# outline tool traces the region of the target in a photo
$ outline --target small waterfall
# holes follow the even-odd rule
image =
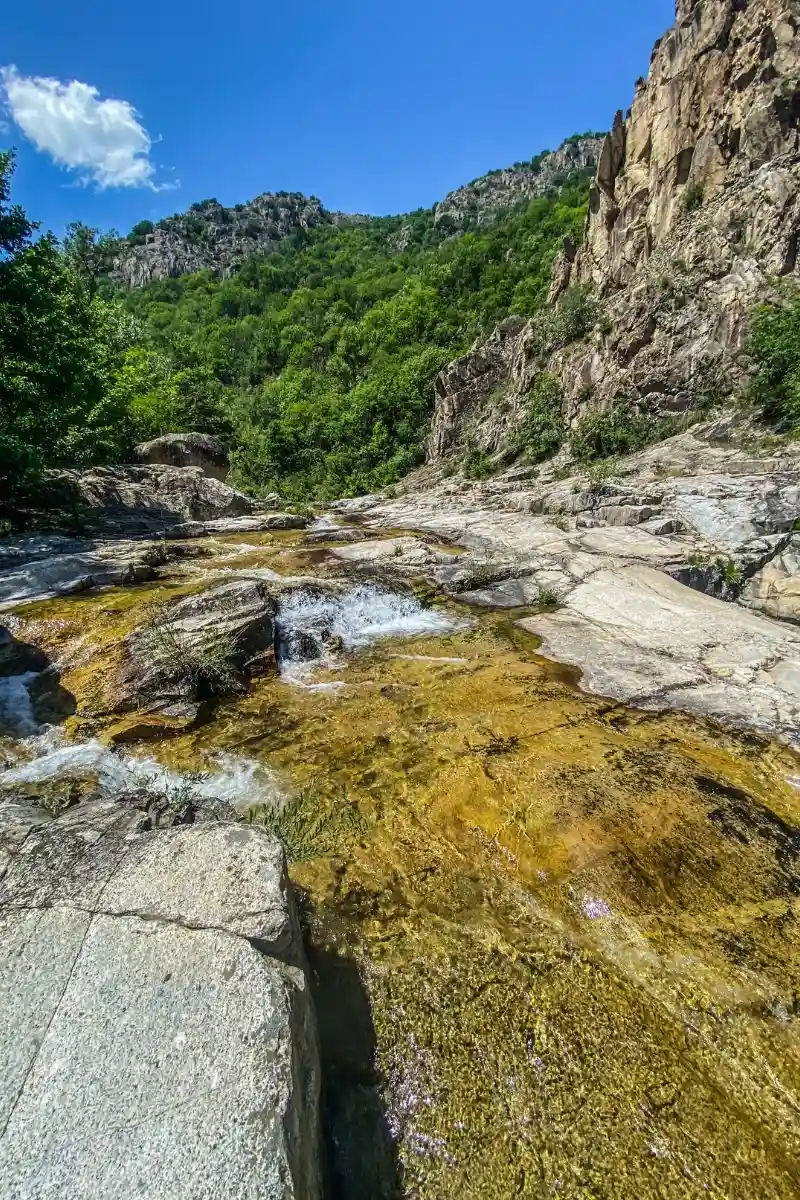
[[[0,729],[5,728],[18,737],[24,737],[35,733],[38,728],[28,687],[38,676],[37,672],[30,671],[20,674],[0,678]]]
[[[442,635],[464,627],[466,622],[437,611],[424,608],[414,596],[397,594],[366,582],[341,595],[317,594],[300,590],[282,599],[276,623],[276,652],[281,675],[289,681],[306,687],[314,667],[336,665],[336,651],[363,649],[384,638],[403,636]]]
[[[169,793],[182,787],[189,780],[196,795],[201,798],[223,800],[242,812],[252,805],[268,803],[281,804],[286,797],[276,773],[255,760],[242,756],[220,753],[212,757],[209,773],[198,780],[170,770],[152,758],[124,755],[105,746],[96,739],[77,744],[66,743],[60,731],[51,728],[26,740],[22,748],[33,754],[29,760],[0,773],[0,788],[17,784],[36,784],[59,778],[86,779],[96,778],[101,789],[107,794],[118,795],[141,789],[158,794]]]

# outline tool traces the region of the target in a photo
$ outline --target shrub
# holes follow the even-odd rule
[[[660,438],[661,429],[658,420],[651,412],[638,410],[632,401],[626,398],[620,398],[606,411],[589,413],[572,433],[570,437],[570,448],[575,459],[580,462],[586,462],[634,453]]]
[[[747,349],[756,367],[756,373],[747,390],[746,396],[756,407],[764,418],[789,430],[800,429],[800,290],[795,288],[786,293],[784,304],[779,307],[761,307],[754,319]]]
[[[147,235],[151,233],[155,227],[152,221],[144,220],[136,224],[132,229],[129,236],[129,240],[139,244],[145,241]]]
[[[473,447],[469,447],[465,456],[463,466],[464,475],[468,478],[477,481],[484,479],[492,475],[493,467],[490,458],[485,452],[479,451]]]
[[[590,464],[587,472],[590,485],[593,489],[598,489],[615,477],[619,475],[619,464],[616,457],[611,457],[598,460]]]
[[[176,625],[166,604],[156,602],[149,606],[146,633],[149,648],[155,662],[180,683],[185,694],[191,698],[200,699],[225,696],[240,690],[240,677],[235,665],[236,647],[231,639],[221,638],[208,647],[188,642]]]
[[[566,436],[566,426],[562,413],[562,395],[558,381],[549,373],[540,373],[535,379],[530,391],[525,416],[517,436],[517,448],[526,451],[532,462],[538,462],[553,456],[562,446]]]
[[[541,612],[549,611],[553,611],[560,606],[560,599],[556,591],[551,588],[543,588],[539,590],[536,602],[537,607]]]
[[[696,181],[687,185],[681,197],[681,205],[685,213],[691,213],[702,206],[704,197],[704,184],[700,181]]]
[[[733,559],[718,557],[716,560],[715,565],[721,573],[724,583],[731,588],[736,588],[740,587],[743,581],[743,576],[742,572]]]
[[[585,337],[599,320],[601,315],[600,308],[590,285],[574,285],[566,290],[556,305],[544,308],[532,318],[531,325],[532,349],[535,356],[542,358]]]

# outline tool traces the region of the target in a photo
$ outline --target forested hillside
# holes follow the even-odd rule
[[[250,256],[230,279],[208,270],[130,290],[112,279],[110,265],[115,245],[86,227],[74,226],[61,246],[49,234],[39,238],[25,214],[9,203],[13,158],[1,159],[0,366],[0,467],[6,490],[31,482],[44,466],[126,460],[136,442],[169,431],[202,430],[221,435],[231,447],[238,484],[256,491],[276,489],[293,498],[354,493],[390,483],[419,461],[433,403],[433,381],[440,368],[508,313],[531,314],[546,298],[552,262],[565,234],[578,240],[584,225],[590,170],[577,173],[545,195],[506,214],[489,229],[451,237],[427,209],[402,217],[300,228],[284,239],[277,252]]]
[[[138,438],[181,424],[214,428],[232,441],[237,478],[244,486],[279,490],[293,497],[338,495],[371,489],[393,481],[418,462],[433,403],[433,377],[448,361],[509,312],[530,313],[545,301],[553,257],[565,233],[577,238],[584,223],[588,181],[583,177],[552,197],[537,200],[484,232],[445,241],[429,212],[411,218],[412,241],[400,255],[391,251],[391,236],[398,222],[387,220],[346,228],[322,227],[295,235],[279,254],[247,260],[236,277],[221,282],[208,272],[152,284],[124,297],[124,307],[142,323],[143,343],[128,352],[124,373]],[[194,391],[187,411],[176,411],[176,379]]]
[[[567,235],[577,245],[584,235],[591,168],[556,177],[544,196],[518,201],[511,210],[473,213],[460,233],[437,217],[437,207],[394,218],[347,218],[324,211],[316,223],[305,219],[304,197],[286,197],[277,248],[186,275],[153,280],[140,289],[124,286],[115,271],[121,240],[75,224],[62,243],[44,233],[11,200],[13,155],[0,155],[0,501],[34,491],[45,467],[130,461],[135,444],[167,432],[203,431],[221,436],[231,450],[236,484],[256,494],[276,490],[293,500],[351,495],[389,485],[421,461],[434,403],[434,381],[439,371],[510,313],[528,318],[546,303],[554,258]],[[749,391],[774,423],[777,403],[782,426],[796,428],[797,326],[800,299],[757,319],[750,357],[762,368]],[[559,392],[535,389],[514,452],[552,453],[563,438]],[[206,234],[222,222],[215,202],[205,202]],[[187,222],[171,217],[162,224],[176,236]],[[580,283],[572,289],[579,301],[591,284]],[[269,238],[279,221],[270,207]],[[497,204],[497,190],[488,189],[486,203]]]

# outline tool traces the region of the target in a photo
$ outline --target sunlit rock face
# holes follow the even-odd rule
[[[746,365],[739,360],[755,304],[774,297],[780,280],[798,275],[797,246],[800,229],[800,43],[796,10],[785,0],[764,0],[746,5],[727,0],[681,1],[674,26],[656,44],[647,78],[639,79],[628,116],[618,113],[600,152],[583,246],[566,245],[554,268],[550,302],[557,302],[571,285],[591,287],[599,304],[597,325],[586,339],[543,356],[534,321],[503,326],[439,376],[428,459],[437,460],[468,433],[478,448],[492,451],[510,443],[534,377],[545,369],[561,382],[566,420],[573,425],[590,407],[608,407],[622,395],[666,415],[687,410],[707,396],[725,395],[740,380]]]
[[[135,451],[137,459],[144,464],[166,465],[178,467],[194,466],[200,468],[206,476],[225,482],[230,470],[230,461],[224,446],[216,439],[206,434],[194,432],[167,434],[136,446]]]

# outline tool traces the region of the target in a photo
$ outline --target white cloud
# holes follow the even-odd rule
[[[140,121],[136,110],[125,100],[101,99],[95,87],[76,80],[65,82],[52,78],[21,75],[13,65],[0,69],[0,80],[9,112],[15,123],[38,149],[47,153],[60,165],[78,172],[81,184],[93,183],[100,189],[112,187],[148,187],[158,191],[154,166],[150,160],[152,140]]]

